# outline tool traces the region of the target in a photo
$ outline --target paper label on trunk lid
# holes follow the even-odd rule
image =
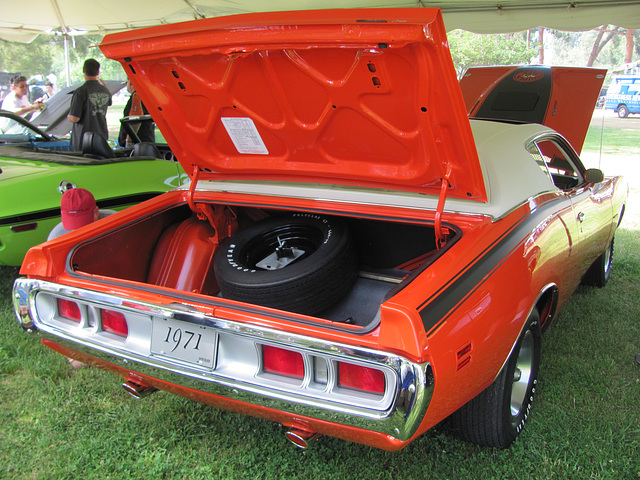
[[[221,120],[234,145],[240,154],[261,154],[268,155],[269,153],[252,119],[248,118],[226,117],[222,117]]]

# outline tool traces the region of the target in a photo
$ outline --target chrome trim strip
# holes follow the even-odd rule
[[[426,412],[433,390],[433,381],[430,363],[417,364],[397,355],[352,345],[327,342],[319,339],[222,319],[207,315],[181,304],[162,306],[93,291],[37,280],[21,278],[15,281],[13,300],[18,319],[24,328],[35,328],[46,338],[73,349],[127,369],[184,387],[227,398],[335,423],[348,425],[390,435],[401,441],[408,440],[416,431]],[[150,351],[150,328],[153,318],[173,319],[215,329],[218,338],[231,339],[230,347],[253,345],[260,351],[262,345],[280,346],[301,353],[306,366],[304,379],[299,382],[287,382],[261,369],[261,354],[245,350],[238,356],[231,355],[228,364],[241,363],[240,367],[228,374],[218,365],[208,369],[153,355]],[[342,389],[337,386],[335,370],[338,361],[376,368],[384,373],[387,388],[383,396]],[[101,307],[123,313],[131,321],[129,336],[125,341],[107,333],[103,334],[93,319]],[[64,322],[55,319],[55,307],[50,307],[54,298],[70,298],[80,304],[82,319],[78,325],[65,326]],[[323,390],[311,385],[311,363],[316,359],[326,360],[329,380]],[[259,363],[246,363],[255,370],[246,374],[242,359],[253,354]]]

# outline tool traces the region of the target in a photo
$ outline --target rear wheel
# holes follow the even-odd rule
[[[541,334],[539,312],[534,308],[527,321],[525,327],[507,361],[495,381],[485,390],[453,414],[453,423],[464,439],[481,445],[499,448],[507,448],[522,430],[528,418],[536,389],[541,350]]]
[[[625,118],[629,115],[629,111],[626,105],[620,105],[617,111],[619,118]]]

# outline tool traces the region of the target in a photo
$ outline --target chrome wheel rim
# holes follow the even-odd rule
[[[511,416],[514,419],[519,416],[522,411],[530,385],[533,370],[534,354],[534,338],[532,333],[529,329],[525,334],[522,340],[515,367],[511,392],[510,407]]]
[[[608,276],[609,273],[611,268],[612,250],[612,243],[610,243],[606,251],[605,257],[604,270],[605,276]]]

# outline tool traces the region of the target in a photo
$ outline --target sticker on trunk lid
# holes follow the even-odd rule
[[[244,117],[243,118],[235,117],[222,117],[221,119],[224,126],[238,152],[242,154],[261,154],[266,155],[269,153],[252,119]]]

